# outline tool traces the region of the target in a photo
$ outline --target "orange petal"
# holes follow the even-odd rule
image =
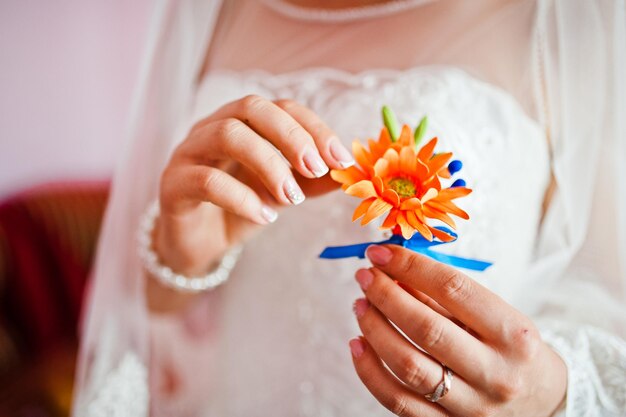
[[[372,160],[376,160],[380,158],[388,148],[389,147],[382,144],[371,139],[368,139],[368,143],[371,157],[372,157]]]
[[[345,190],[346,194],[365,199],[378,196],[375,189],[371,181],[367,180],[362,180],[350,186]]]
[[[397,218],[399,211],[399,210],[395,208],[391,210],[381,226],[380,225],[380,229],[390,229],[396,226],[397,224]]]
[[[446,164],[453,155],[450,151],[447,153],[441,153],[433,157],[429,160],[427,164],[429,168],[429,172],[433,175],[437,174]]]
[[[442,178],[448,179],[451,178],[451,175],[447,167],[442,169],[436,174]]]
[[[433,235],[442,241],[446,242],[450,242],[456,239],[451,235],[445,232],[430,226],[428,226]]]
[[[399,156],[396,150],[391,148],[385,152],[383,158],[388,161],[389,165],[389,172],[392,174],[398,171],[399,167]]]
[[[432,241],[433,237],[432,233],[430,231],[426,225],[417,218],[415,212],[411,211],[406,211],[406,216],[408,223],[413,227],[427,240]]]
[[[424,162],[423,162],[418,158],[416,162],[416,166],[415,173],[416,177],[418,178],[420,182],[423,182],[429,177],[429,173],[428,168]]]
[[[428,202],[428,205],[434,208],[443,212],[448,212],[457,216],[464,219],[469,220],[469,215],[465,211],[461,209],[455,204],[451,201],[438,201],[435,199],[433,199]]]
[[[402,146],[411,146],[412,144],[412,138],[411,129],[407,124],[403,125],[403,126],[399,137],[397,143],[401,145]]]
[[[355,210],[352,219],[353,222],[364,215],[367,211],[371,205],[376,199],[375,197],[364,200],[359,205]]]
[[[473,191],[471,189],[464,187],[452,187],[448,188],[442,189],[439,193],[438,199],[446,200],[450,200],[462,197],[468,195]]]
[[[352,145],[352,151],[356,162],[363,168],[367,170],[372,167],[373,163],[371,156],[365,149],[358,141],[354,141]]]
[[[434,137],[426,144],[422,147],[418,153],[418,158],[424,162],[427,163],[430,159],[433,154],[435,148],[437,143],[437,137]]]
[[[385,189],[382,193],[383,200],[384,199],[395,207],[399,207],[400,205],[400,198],[399,196],[394,190],[390,189]]]
[[[399,158],[400,162],[399,165],[401,171],[407,173],[414,173],[417,168],[417,156],[415,152],[412,147],[403,147],[400,151]]]
[[[441,190],[441,183],[438,176],[437,175],[433,175],[427,180],[423,183],[423,188],[427,190],[433,188],[431,189]]]
[[[413,197],[402,202],[401,206],[400,207],[401,210],[413,210],[417,208],[421,208],[422,205],[420,200],[418,198],[414,197]]]
[[[413,235],[415,233],[415,229],[408,223],[406,218],[405,216],[405,212],[400,211],[397,216],[397,222],[401,229],[402,236],[406,239],[410,239]]]
[[[378,141],[378,143],[386,148],[387,148],[392,144],[390,136],[388,131],[386,127],[383,127],[381,130]]]
[[[426,220],[424,216],[422,207],[420,207],[413,210],[415,213],[417,217],[422,223],[426,224]]]
[[[355,166],[352,166],[346,169],[340,170],[333,169],[330,174],[332,179],[342,184],[352,185],[357,182],[362,180],[367,179],[367,175]]]
[[[422,209],[425,216],[430,218],[437,219],[445,223],[451,227],[451,228],[456,229],[456,226],[452,218],[445,213],[428,206],[429,205],[425,204]]]
[[[379,177],[384,177],[388,175],[389,171],[389,163],[386,159],[382,158],[381,158],[376,161],[376,162],[374,166],[374,174]]]
[[[381,196],[383,192],[384,188],[384,183],[381,177],[377,176],[372,177],[372,182],[376,191],[377,195]]]
[[[423,204],[430,200],[430,199],[434,198],[438,195],[438,191],[434,188],[430,188],[428,189],[427,189],[426,193],[424,193],[420,199],[421,203]]]
[[[365,225],[380,216],[384,214],[388,211],[392,209],[392,205],[383,200],[378,198],[371,205],[365,214],[361,222],[361,225]]]

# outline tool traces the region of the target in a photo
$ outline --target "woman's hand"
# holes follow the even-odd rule
[[[276,220],[278,207],[302,203],[305,196],[312,196],[337,188],[336,184],[326,174],[330,168],[345,168],[353,163],[352,156],[329,127],[310,109],[289,100],[271,101],[252,95],[227,104],[195,125],[186,138],[175,150],[161,176],[160,189],[160,202],[161,212],[155,228],[155,248],[162,262],[177,272],[189,275],[203,274],[231,247],[240,243],[256,229]]]
[[[355,312],[364,337],[352,340],[350,344],[357,373],[370,392],[386,407],[399,416],[504,416],[508,417],[549,416],[556,410],[564,398],[567,382],[566,367],[560,357],[543,342],[532,322],[490,291],[455,269],[395,245],[368,247],[367,254],[375,268],[358,270],[356,278],[368,298],[355,301]],[[436,403],[429,402],[424,396],[433,392],[443,379],[442,362],[453,371],[454,377],[449,392]],[[394,323],[406,336],[397,331],[390,323]],[[393,373],[383,367],[383,361]]]

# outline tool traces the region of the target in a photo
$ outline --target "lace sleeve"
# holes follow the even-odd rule
[[[568,368],[568,388],[565,408],[559,415],[565,417],[616,417],[626,415],[626,342],[619,338],[598,328],[553,320],[540,323],[543,338],[564,360]]]
[[[551,271],[547,268],[537,268],[534,275],[546,290],[537,313],[545,341],[562,356],[569,370],[567,398],[562,417],[626,416],[626,198],[626,177],[623,172],[626,165],[626,100],[626,84],[623,76],[626,66],[626,6],[624,0],[540,0],[538,4],[538,38],[539,64],[537,91],[545,91],[540,104],[545,110],[544,124],[550,127],[553,171],[557,186],[555,197],[544,219],[538,252],[544,265],[560,265]],[[582,60],[590,65],[582,70],[579,64]],[[591,142],[589,137],[602,137]]]

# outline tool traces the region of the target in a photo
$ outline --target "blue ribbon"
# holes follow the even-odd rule
[[[449,265],[470,270],[483,271],[492,265],[492,263],[475,259],[471,259],[440,253],[432,250],[429,248],[451,242],[435,241],[427,241],[420,233],[415,233],[410,239],[406,239],[400,235],[392,235],[392,237],[386,240],[375,242],[369,242],[351,245],[330,247],[325,248],[319,256],[320,258],[329,259],[338,259],[352,257],[357,257],[363,259],[365,256],[365,251],[370,245],[391,244],[399,245],[436,260]],[[455,241],[458,235],[446,227],[436,227],[441,230],[453,236]]]

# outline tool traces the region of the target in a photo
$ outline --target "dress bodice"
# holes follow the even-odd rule
[[[257,71],[237,72],[222,70],[210,72],[204,79],[197,93],[194,120],[207,115],[226,102],[253,93],[272,99],[289,98],[308,106],[336,131],[349,148],[351,140],[377,137],[382,122],[379,114],[382,104],[391,105],[401,122],[414,126],[424,114],[429,116],[428,137],[439,136],[438,151],[452,151],[465,165],[460,175],[475,192],[458,202],[471,216],[469,221],[458,220],[459,241],[440,247],[439,251],[492,261],[495,265],[486,272],[469,274],[519,308],[524,309],[524,272],[532,260],[545,190],[549,180],[548,146],[542,130],[506,92],[452,67],[423,67],[404,71],[371,70],[356,74],[328,69],[311,69],[277,75]],[[379,240],[383,237],[376,224],[363,227],[349,221],[358,200],[334,191],[326,196],[306,200],[302,205],[284,210],[277,221],[247,244],[228,284],[220,290],[222,298],[216,354],[220,358],[214,377],[221,382],[207,397],[208,415],[277,415],[276,398],[282,398],[280,415],[352,416],[361,415],[389,415],[375,401],[358,380],[351,363],[346,341],[360,333],[351,309],[352,301],[362,295],[354,279],[354,271],[368,262],[354,259],[322,260],[317,257],[325,246]]]

